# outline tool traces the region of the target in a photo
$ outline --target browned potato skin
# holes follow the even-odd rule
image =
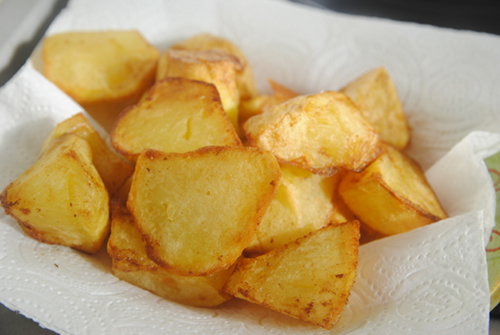
[[[52,141],[52,140],[58,138],[64,134],[69,133],[74,133],[86,140],[91,146],[93,157],[93,164],[99,173],[110,195],[114,195],[134,172],[134,165],[116,154],[108,147],[106,143],[92,126],[81,112],[62,122],[57,125],[42,145],[42,154]]]
[[[319,174],[334,175],[340,168],[355,171],[361,171],[381,153],[381,146],[379,138],[374,128],[361,114],[358,109],[347,96],[338,92],[329,91],[316,94],[295,97],[285,102],[271,107],[263,113],[250,118],[244,125],[244,130],[249,145],[260,147],[273,153],[280,163],[295,165]]]
[[[345,87],[341,91],[351,98],[359,108],[361,112],[373,125],[382,139],[396,148],[402,150],[408,145],[410,138],[410,132],[397,91],[388,73],[384,67],[381,67],[368,72],[352,82]]]
[[[241,146],[241,142],[234,128],[222,107],[218,93],[214,85],[199,81],[183,78],[166,78],[156,83],[152,88],[148,97],[138,104],[131,107],[121,113],[111,133],[111,143],[114,149],[132,161],[136,161],[140,153],[147,149],[153,149],[168,152],[185,152],[195,150],[201,147],[214,145]],[[185,124],[185,127],[178,127],[179,124]]]
[[[109,198],[108,193],[97,171],[92,164],[92,154],[90,146],[85,140],[74,134],[65,134],[52,141],[38,161],[4,189],[0,196],[0,200],[6,214],[15,218],[27,235],[41,242],[68,246],[89,253],[97,253],[109,230]]]
[[[64,32],[44,38],[42,49],[42,58],[44,62],[44,75],[77,102],[103,126],[106,130],[110,131],[115,119],[124,108],[137,102],[143,92],[153,84],[155,77],[157,64],[160,53],[157,49],[147,43],[137,31],[105,31],[85,32]]]
[[[215,307],[233,297],[222,291],[222,287],[233,270],[234,266],[209,276],[197,277],[185,277],[172,274],[152,261],[146,254],[146,247],[132,217],[126,208],[125,203],[117,201],[112,203],[112,213],[111,232],[107,246],[108,253],[112,260],[112,271],[115,276],[134,285],[138,286],[166,299],[187,305],[199,307]]]
[[[340,183],[339,192],[347,205],[360,220],[374,231],[384,235],[393,235],[403,233],[448,217],[418,164],[410,158],[386,143],[383,152],[373,163],[360,173],[349,172]]]
[[[246,300],[274,310],[295,318],[313,323],[327,329],[331,329],[337,321],[347,302],[355,278],[358,258],[359,238],[359,221],[351,221],[336,225],[329,225],[306,236],[256,258],[245,258],[239,260],[233,273],[225,285],[224,290],[238,298]]]
[[[243,52],[235,45],[231,42],[223,38],[206,33],[196,35],[188,39],[175,44],[170,49],[191,50],[216,50],[229,53],[237,57],[242,66],[242,68],[237,77],[239,93],[241,100],[245,100],[250,99],[258,95],[258,93],[252,71],[251,66]]]
[[[182,153],[165,153],[154,150],[148,150],[142,153],[137,161],[134,177],[128,199],[127,206],[134,218],[146,244],[146,252],[152,260],[172,273],[185,276],[205,276],[227,268],[233,264],[253,238],[256,229],[274,196],[282,174],[273,155],[258,148],[225,146],[227,147],[204,147],[192,152]]]

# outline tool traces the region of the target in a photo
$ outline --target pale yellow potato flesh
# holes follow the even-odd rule
[[[368,72],[347,85],[341,91],[351,98],[358,107],[367,120],[373,124],[381,139],[392,145],[396,148],[402,150],[408,145],[410,138],[410,132],[396,88],[389,74],[383,66]]]
[[[51,142],[38,161],[4,189],[0,196],[1,203],[6,213],[16,219],[26,234],[35,239],[42,242],[67,246],[89,253],[96,253],[100,248],[109,230],[109,196],[104,184],[97,171],[92,164],[92,154],[90,146],[85,140],[74,134],[65,134]]]
[[[340,168],[356,171],[360,171],[381,153],[381,144],[374,128],[361,114],[357,108],[348,97],[341,93],[330,91],[314,94],[295,97],[268,109],[263,113],[250,118],[244,125],[244,129],[249,145],[256,146],[272,152],[281,163],[295,165],[319,174],[332,175]]]
[[[157,64],[160,53],[156,48],[152,46],[136,31],[79,31],[55,34],[44,39],[42,46],[42,57],[44,64],[44,75],[83,107],[100,123],[109,131],[117,115],[126,107],[138,101],[144,90],[151,86],[155,78]]]
[[[151,90],[149,96],[136,105],[123,112],[118,119],[111,134],[111,143],[114,149],[134,162],[140,153],[147,149],[153,149],[168,152],[187,152],[206,146],[241,146],[241,142],[235,130],[223,109],[216,88],[211,84],[184,78],[167,78],[156,83]]]
[[[83,114],[79,113],[58,124],[49,135],[42,145],[42,154],[50,144],[52,140],[58,138],[64,134],[69,133],[74,133],[87,141],[92,149],[93,164],[99,173],[108,191],[111,196],[117,192],[133,173],[134,169],[134,165],[112,151]]]
[[[282,179],[276,195],[258,227],[254,240],[244,251],[249,254],[262,254],[291,242],[331,223],[339,223],[347,221],[336,205],[338,201],[337,188],[340,181],[340,173],[331,177],[327,177],[315,174],[307,170],[298,167],[287,165],[281,165]]]
[[[246,100],[254,97],[258,95],[258,93],[250,63],[248,61],[244,53],[234,44],[230,41],[221,37],[216,36],[206,33],[199,34],[173,45],[170,49],[197,50],[215,50],[225,52],[236,56],[242,66],[242,70],[238,73],[237,80],[239,93],[241,100]]]
[[[385,145],[384,151],[376,160],[360,173],[349,172],[342,180],[339,187],[339,192],[347,205],[361,221],[375,231],[384,235],[393,235],[406,232],[426,225],[448,217],[418,164],[390,145]]]
[[[207,275],[227,268],[234,263],[254,237],[255,231],[275,194],[281,178],[279,166],[273,155],[258,148],[238,147],[205,147],[196,151],[179,154],[149,150],[139,155],[127,204],[147,245],[147,253],[153,261],[175,274],[193,276]]]
[[[224,287],[224,290],[238,298],[252,302],[301,320],[307,321],[330,330],[334,326],[346,304],[356,276],[359,242],[359,221],[351,221],[338,225],[329,225],[306,236],[256,258],[245,258],[238,261],[236,268]]]
[[[166,299],[187,305],[201,307],[215,307],[232,298],[232,296],[222,291],[222,287],[233,270],[234,266],[208,276],[192,277],[180,276],[170,273],[152,261],[146,253],[146,247],[132,217],[126,208],[124,203],[116,202],[112,204],[111,233],[106,247],[112,260],[112,271],[115,276],[134,285],[138,286]]]

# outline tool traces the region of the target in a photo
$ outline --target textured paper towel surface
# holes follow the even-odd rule
[[[413,131],[409,153],[421,163],[451,218],[405,234],[377,241],[361,247],[358,274],[349,303],[338,325],[330,332],[245,302],[234,300],[214,309],[191,308],[167,301],[118,280],[110,274],[110,261],[103,248],[97,256],[89,256],[67,248],[39,243],[27,237],[12,218],[0,213],[0,302],[62,334],[256,334],[261,333],[284,334],[312,333],[353,334],[488,334],[489,294],[484,246],[493,225],[495,195],[490,178],[481,159],[500,150],[500,64],[500,40],[497,36],[346,16],[276,1],[117,1],[74,0],[51,27],[48,34],[66,30],[139,29],[148,40],[162,50],[171,43],[200,32],[209,32],[226,37],[241,47],[251,62],[261,92],[268,92],[267,78],[271,78],[299,92],[307,93],[340,88],[366,71],[384,65],[393,77]],[[0,189],[5,186],[36,161],[42,142],[56,123],[80,111],[80,107],[39,74],[41,63],[36,52],[31,61],[0,92]]]

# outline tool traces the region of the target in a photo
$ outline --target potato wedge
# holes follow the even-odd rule
[[[74,134],[65,134],[52,141],[38,161],[4,189],[0,196],[0,200],[6,214],[15,218],[27,235],[42,242],[67,246],[89,253],[96,253],[100,248],[109,230],[109,197],[106,188],[92,162],[92,152],[90,146],[85,140]]]
[[[158,59],[160,54],[158,50],[152,46],[136,31],[83,31],[81,32],[66,32],[50,36],[44,39],[42,49],[42,57],[44,64],[44,75],[75,100],[109,131],[118,115],[124,108],[137,102],[142,93],[151,86],[155,78]]]
[[[258,93],[252,71],[251,66],[243,52],[238,47],[228,40],[220,37],[205,33],[203,34],[199,34],[173,45],[170,49],[193,50],[216,50],[225,52],[236,56],[242,66],[242,70],[238,74],[237,78],[239,94],[242,100],[246,100],[255,97]]]
[[[216,88],[211,84],[184,78],[168,78],[156,83],[151,90],[149,97],[122,113],[116,123],[111,134],[111,145],[120,153],[134,162],[140,153],[147,149],[154,149],[166,152],[187,152],[206,146],[214,145],[227,146],[241,146],[241,142],[223,109]]]
[[[256,229],[275,194],[280,181],[281,173],[277,162],[273,155],[258,148],[238,147],[205,147],[195,151],[181,154],[147,150],[139,156],[127,204],[147,245],[147,253],[152,260],[174,274],[192,276],[208,275],[227,268],[233,264],[253,238]]]
[[[381,148],[379,138],[374,128],[361,114],[357,108],[348,97],[341,93],[330,91],[297,97],[272,107],[263,113],[249,119],[244,125],[244,129],[249,145],[260,147],[273,153],[280,163],[295,165],[323,175],[333,175],[340,168],[356,171],[360,171],[380,154]]]
[[[214,307],[232,298],[232,296],[222,291],[222,287],[233,270],[234,266],[209,276],[193,277],[178,276],[171,273],[159,266],[150,259],[146,253],[146,247],[132,217],[126,208],[125,203],[113,202],[112,207],[111,233],[107,245],[107,249],[112,261],[112,271],[115,276],[134,285],[138,286],[166,299],[192,306],[203,307]]]
[[[231,121],[235,129],[239,130],[238,119],[238,115],[240,98],[237,83],[237,73],[243,68],[237,57],[221,51],[209,50],[200,51],[192,50],[185,50],[167,49],[162,55],[159,62],[156,79],[157,81],[163,79],[171,77],[182,77],[201,81],[215,85],[219,94],[224,110]]]
[[[384,67],[380,67],[365,74],[350,83],[344,88],[341,91],[352,99],[366,119],[372,123],[377,131],[381,139],[387,142],[400,150],[404,149],[410,141],[410,132],[397,91],[390,76]]]
[[[359,222],[351,221],[336,226],[332,225],[327,226],[293,242],[256,258],[245,258],[238,261],[236,268],[224,287],[225,291],[237,297],[277,311],[292,317],[313,323],[327,329],[331,329],[337,321],[347,302],[356,274],[359,243]]]
[[[66,133],[74,133],[87,141],[90,145],[92,150],[93,164],[99,173],[110,195],[115,194],[118,190],[127,180],[132,174],[134,170],[134,165],[119,156],[110,149],[106,143],[92,126],[81,112],[58,124],[43,143],[41,152],[43,153],[53,140],[61,136]]]
[[[254,241],[244,250],[248,254],[262,254],[291,242],[330,223],[340,223],[348,220],[337,210],[337,188],[340,181],[340,173],[328,178],[298,167],[287,165],[281,165],[282,178],[276,194],[257,229]]]
[[[383,153],[361,173],[349,172],[342,180],[339,187],[339,192],[347,205],[357,217],[373,230],[384,235],[392,235],[406,232],[411,230],[448,217],[418,164],[390,145],[385,145]]]

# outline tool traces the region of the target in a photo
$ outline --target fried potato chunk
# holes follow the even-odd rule
[[[251,99],[241,102],[239,114],[239,122],[243,123],[251,117],[256,115],[261,114],[267,109],[278,104],[295,97],[300,95],[299,94],[288,88],[270,79],[269,78],[269,83],[273,91],[272,95],[268,94],[262,95],[257,96]]]
[[[295,165],[319,174],[332,175],[340,168],[356,171],[360,171],[380,154],[381,148],[379,138],[374,128],[361,114],[357,108],[348,97],[341,93],[330,91],[297,97],[272,107],[261,114],[250,118],[244,125],[244,129],[249,145],[260,147],[273,153],[280,163]]]
[[[238,74],[237,79],[239,93],[241,100],[246,100],[257,96],[258,94],[251,67],[244,53],[235,45],[231,42],[223,38],[205,33],[203,34],[199,34],[173,45],[170,49],[193,50],[197,50],[201,51],[206,50],[213,50],[225,52],[233,55],[237,57],[242,67]]]
[[[182,77],[190,79],[197,80],[213,84],[217,88],[224,110],[235,128],[238,129],[238,115],[240,98],[236,80],[238,71],[241,71],[242,67],[237,57],[221,51],[209,50],[201,51],[168,49],[162,55],[159,62],[157,73],[156,80],[160,80],[170,77]]]
[[[227,268],[236,261],[246,246],[252,241],[256,229],[275,194],[281,178],[281,173],[278,163],[272,154],[258,148],[228,147],[205,147],[195,151],[181,154],[147,150],[139,156],[127,204],[146,243],[148,256],[155,262],[175,274],[193,276],[208,275]]]
[[[401,150],[405,148],[409,142],[410,136],[410,132],[397,91],[390,76],[384,67],[380,67],[367,73],[350,83],[344,88],[341,91],[351,98],[358,107],[367,120],[373,124],[381,139]]]
[[[373,230],[384,235],[392,235],[406,232],[411,230],[448,217],[418,164],[414,161],[389,145],[385,145],[384,151],[373,163],[360,173],[349,172],[342,180],[339,187],[339,192],[347,205],[357,217]]]
[[[232,296],[222,291],[222,287],[233,270],[234,266],[208,276],[192,277],[179,276],[172,274],[152,261],[146,253],[146,247],[132,217],[126,208],[124,203],[114,202],[112,208],[111,233],[108,242],[107,249],[112,261],[112,271],[115,276],[134,285],[138,286],[166,299],[187,305],[201,307],[214,307],[232,298]]]
[[[336,205],[338,196],[336,191],[340,181],[339,174],[329,177],[318,175],[304,169],[288,165],[281,165],[282,178],[276,194],[257,229],[254,241],[244,250],[248,254],[262,254],[293,241],[332,222],[339,223],[347,221],[345,217],[338,210]]]
[[[16,219],[26,234],[35,239],[42,242],[67,246],[89,253],[96,253],[99,249],[109,230],[109,198],[108,193],[96,169],[92,164],[92,152],[90,146],[85,140],[74,134],[66,134],[52,141],[38,161],[4,189],[0,196],[0,200],[6,214]]]
[[[147,149],[154,149],[166,152],[187,152],[206,146],[241,146],[241,142],[223,109],[216,88],[211,84],[184,78],[167,78],[155,84],[148,97],[140,103],[123,112],[120,116],[111,134],[111,145],[120,153],[131,160],[135,161],[140,153]]]
[[[110,195],[114,195],[133,173],[134,169],[134,165],[122,158],[112,151],[83,114],[79,113],[64,121],[58,124],[44,142],[41,151],[43,153],[53,140],[67,133],[74,133],[87,141],[90,145],[92,150],[93,164],[99,173]]]
[[[277,311],[292,317],[313,323],[327,329],[331,329],[335,324],[346,304],[355,279],[358,256],[359,240],[359,221],[350,221],[336,226],[332,225],[327,226],[293,242],[256,258],[244,258],[239,260],[235,270],[224,287],[225,291],[235,296]]]
[[[109,131],[119,113],[126,107],[137,102],[142,93],[154,83],[158,59],[160,55],[159,51],[148,43],[137,31],[101,31],[85,32],[66,32],[50,36],[44,39],[42,47],[42,57],[44,64],[44,75],[75,100]]]

